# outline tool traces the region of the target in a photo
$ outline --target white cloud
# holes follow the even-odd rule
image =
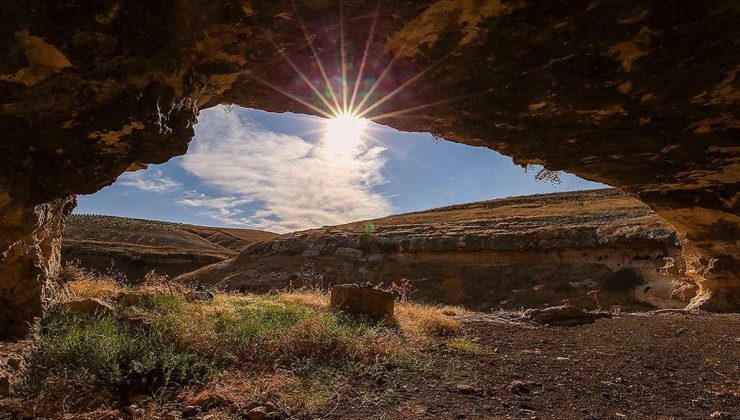
[[[183,168],[202,179],[206,183],[224,193],[224,197],[210,197],[193,193],[178,202],[183,205],[202,208],[202,214],[232,225],[283,232],[337,224],[383,216],[391,213],[392,208],[388,199],[373,191],[374,187],[385,182],[381,172],[384,165],[383,148],[362,146],[354,150],[350,159],[337,159],[329,153],[325,141],[313,144],[298,137],[268,131],[248,118],[241,109],[227,114],[220,106],[202,112],[196,130],[196,138],[182,161]],[[238,208],[249,204],[249,209]]]
[[[170,178],[163,175],[159,169],[147,169],[121,175],[117,182],[121,185],[135,188],[149,192],[163,192],[173,190],[179,188],[181,184]]]

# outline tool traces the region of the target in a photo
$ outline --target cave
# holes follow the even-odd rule
[[[681,233],[683,261],[676,261],[677,271],[700,288],[688,307],[714,311],[737,311],[740,307],[738,275],[738,203],[740,175],[737,108],[740,63],[738,9],[733,2],[718,0],[672,4],[656,1],[579,0],[547,3],[492,0],[378,2],[374,1],[172,1],[135,3],[118,0],[63,2],[11,0],[1,9],[0,91],[0,333],[25,335],[32,320],[43,312],[55,290],[62,226],[75,204],[75,195],[94,192],[113,182],[122,173],[162,162],[186,152],[199,111],[223,103],[271,111],[322,115],[332,85],[338,92],[349,75],[362,74],[356,89],[373,104],[364,108],[368,117],[400,130],[429,132],[447,140],[494,149],[522,165],[535,164],[620,188],[649,206]]]

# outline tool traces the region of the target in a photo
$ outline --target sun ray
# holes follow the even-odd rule
[[[333,118],[333,115],[298,97],[278,87],[271,84],[255,75],[250,74],[247,76],[254,80],[270,88],[303,105],[317,113],[327,118]]]
[[[374,121],[379,121],[385,119],[403,115],[407,113],[424,109],[431,107],[453,102],[460,100],[483,95],[490,93],[490,89],[481,93],[462,95],[457,96],[414,106],[395,111],[390,112],[373,116],[368,116],[364,118]]]
[[[452,54],[453,50],[437,60],[415,75],[396,88],[388,94],[363,110],[357,113],[357,117],[363,117],[373,110],[399,93],[408,86],[425,75],[427,73],[436,67]]]
[[[371,24],[369,33],[358,72],[354,85],[354,87],[349,106],[349,113],[355,113],[356,111],[354,107],[355,102],[366,64],[369,51],[376,27],[381,4],[381,0],[378,0],[373,19]]]
[[[304,22],[298,13],[297,6],[293,2],[296,17],[302,29],[305,38],[311,50],[313,57],[322,76],[332,99],[335,105],[333,109],[338,110],[341,108],[337,96],[334,91],[332,84],[319,57],[315,47],[313,44],[313,39],[309,34]]]
[[[324,104],[331,112],[337,112],[332,106],[323,96],[319,90],[297,66],[277,43],[268,35],[267,37],[270,42],[282,57],[299,76],[313,92]]]
[[[344,28],[344,21],[343,2],[340,0],[339,3],[339,12],[340,34],[340,49],[341,71],[342,93],[342,113],[348,113],[347,104],[347,82],[346,75],[347,71],[346,60],[345,37]]]
[[[362,110],[364,106],[367,102],[391,69],[397,59],[401,57],[404,46],[389,62],[375,81],[371,87],[366,93],[356,108],[358,110]]]

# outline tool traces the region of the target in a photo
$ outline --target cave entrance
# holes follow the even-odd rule
[[[273,231],[281,233],[366,220],[396,214],[504,197],[605,188],[603,184],[587,181],[570,174],[547,172],[541,166],[522,167],[514,164],[511,159],[489,149],[445,141],[429,133],[407,133],[367,120],[341,117],[335,120],[293,113],[272,113],[234,106],[222,105],[202,111],[188,152],[165,163],[122,175],[115,184],[92,195],[80,196],[75,213],[103,214],[213,226],[225,226]]]
[[[565,300],[582,306],[625,305],[632,309],[685,305],[668,297],[672,288],[671,277],[657,272],[666,257],[676,256],[680,248],[674,235],[646,206],[616,190],[561,172],[549,172],[538,166],[523,168],[493,150],[446,141],[428,133],[401,132],[368,120],[342,115],[335,119],[290,113],[274,113],[233,106],[221,105],[202,111],[188,153],[162,164],[122,175],[117,182],[93,195],[79,197],[78,214],[101,214],[195,225],[185,229],[221,246],[244,249],[213,236],[225,233],[217,229],[234,229],[283,234],[314,229],[303,235],[309,239],[285,239],[290,246],[242,256],[222,265],[232,270],[228,276],[207,266],[215,261],[196,244],[155,224],[142,228],[144,221],[117,221],[113,237],[105,219],[71,218],[63,253],[66,260],[76,258],[97,271],[104,271],[111,263],[134,283],[151,270],[198,283],[214,282],[229,290],[263,292],[269,289],[320,279],[330,284],[349,281],[393,282],[405,278],[411,281],[420,298],[442,303],[461,304],[477,310],[558,304]],[[86,235],[88,239],[179,249],[185,257],[126,259],[112,243],[108,252],[89,252],[76,241]],[[348,252],[338,248],[353,249],[360,257],[347,262]],[[662,239],[629,240],[631,234]],[[253,281],[255,276],[273,279],[266,283]],[[331,226],[328,237],[319,228]],[[198,226],[211,226],[217,230],[204,231]],[[222,259],[234,258],[235,254],[223,254]],[[95,233],[90,231],[93,224],[101,228]]]

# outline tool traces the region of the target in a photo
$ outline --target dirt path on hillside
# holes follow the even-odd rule
[[[479,319],[466,321],[469,338],[480,346],[467,353],[442,348],[430,356],[430,365],[421,371],[391,372],[380,378],[358,379],[352,389],[342,393],[335,409],[328,414],[333,418],[470,418],[597,419],[740,418],[740,315],[673,313],[651,313],[620,316],[577,327],[540,327],[497,323]]]

